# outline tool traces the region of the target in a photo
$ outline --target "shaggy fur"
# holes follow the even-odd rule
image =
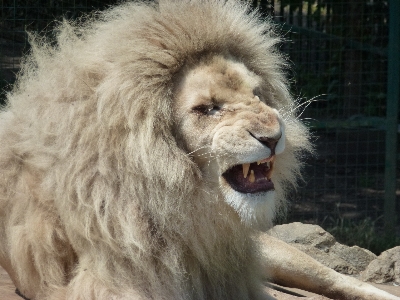
[[[93,16],[84,22],[61,24],[55,32],[56,42],[31,35],[32,52],[24,61],[16,83],[0,116],[0,263],[9,273],[22,294],[31,299],[256,299],[263,298],[256,241],[257,229],[271,223],[271,214],[282,206],[286,186],[298,177],[299,163],[296,158],[301,150],[308,147],[307,134],[294,115],[293,103],[282,74],[284,62],[275,49],[278,41],[269,22],[261,22],[256,12],[249,12],[247,6],[234,1],[200,0],[161,0],[156,4],[135,2],[123,4]],[[264,83],[262,94],[270,99],[269,104],[279,111],[286,128],[286,150],[276,158],[274,178],[276,202],[254,216],[229,205],[190,154],[180,130],[175,104],[177,90],[188,69],[199,64],[204,57],[219,55],[242,64]]]

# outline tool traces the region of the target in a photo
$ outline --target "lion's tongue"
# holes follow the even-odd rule
[[[274,189],[274,185],[272,181],[266,177],[270,177],[270,169],[267,164],[262,164],[252,163],[250,165],[248,174],[245,179],[244,173],[247,172],[243,170],[244,168],[241,164],[233,167],[223,174],[223,176],[233,189],[239,192],[244,193],[250,193],[265,192]]]

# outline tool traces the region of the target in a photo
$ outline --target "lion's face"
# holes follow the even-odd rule
[[[222,196],[224,200],[238,212],[242,220],[246,223],[253,223],[262,214],[264,221],[272,221],[275,206],[274,173],[276,167],[276,158],[285,150],[285,127],[283,121],[278,112],[262,93],[264,83],[262,78],[247,69],[244,65],[233,60],[216,56],[206,62],[188,70],[177,88],[176,97],[177,122],[183,145],[202,171],[204,180],[208,181],[215,192]]]

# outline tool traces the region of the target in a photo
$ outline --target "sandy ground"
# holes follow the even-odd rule
[[[278,286],[272,285],[272,288],[268,288],[269,293],[273,296],[278,300],[294,300],[298,299],[305,300],[329,300],[328,298],[308,292],[302,290],[296,289],[283,288]],[[15,292],[15,286],[14,286],[5,270],[0,267],[0,300],[22,300],[23,298],[19,297]],[[400,287],[396,286],[382,285],[375,285],[375,286],[395,295],[400,297]]]
[[[270,294],[274,296],[278,300],[291,300],[298,299],[321,300],[325,300],[329,298],[327,298],[310,293],[294,289],[288,290],[284,292],[273,289],[268,289]],[[24,300],[20,297],[15,293],[15,287],[4,269],[0,267],[0,300]],[[299,297],[287,293],[293,293],[303,297]]]

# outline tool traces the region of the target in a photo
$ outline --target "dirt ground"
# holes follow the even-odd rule
[[[303,291],[295,289],[283,289],[279,291],[275,289],[269,289],[269,293],[274,296],[278,300],[292,300],[299,299],[301,294],[301,299],[323,300],[327,298]],[[15,287],[9,277],[5,270],[0,267],[0,300],[24,300],[15,293]],[[296,294],[300,296],[294,296],[293,294]],[[400,290],[399,293],[400,295]]]
[[[298,299],[311,300],[328,300],[330,299],[323,296],[297,289],[293,289],[279,286],[275,285],[271,285],[271,287],[267,289],[270,295],[276,298],[276,300],[294,300]],[[7,274],[4,269],[0,267],[0,300],[23,300],[23,298],[19,296],[15,292],[15,287]],[[395,295],[400,297],[400,287],[385,285],[374,285],[394,295]]]

